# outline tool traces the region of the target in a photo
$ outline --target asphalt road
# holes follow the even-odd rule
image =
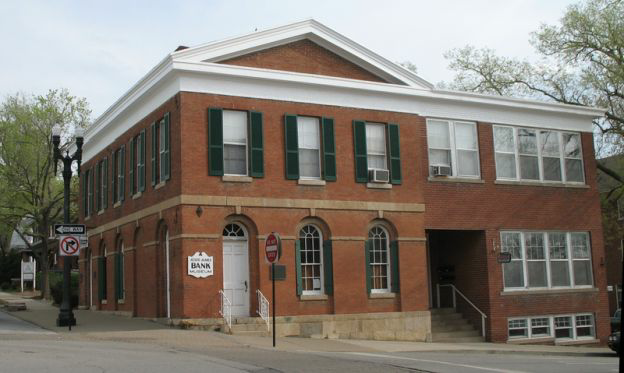
[[[355,372],[359,373],[378,372],[466,372],[505,373],[536,372],[561,373],[617,372],[618,360],[615,356],[550,356],[534,354],[480,353],[384,352],[371,350],[351,351],[333,351],[331,341],[321,341],[326,351],[310,350],[304,340],[293,339],[291,345],[296,347],[286,350],[278,350],[265,346],[252,347],[224,334],[170,329],[123,332],[57,333],[46,331],[0,311],[0,373],[25,372],[130,372],[145,373],[220,372]]]

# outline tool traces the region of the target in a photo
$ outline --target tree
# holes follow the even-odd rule
[[[442,84],[443,88],[463,90],[489,94],[513,96],[554,101],[560,103],[601,107],[606,109],[605,117],[594,121],[596,130],[600,135],[597,142],[597,153],[601,155],[620,154],[624,152],[624,19],[624,2],[617,0],[590,0],[569,7],[558,25],[542,25],[538,31],[532,33],[531,43],[541,57],[541,61],[533,62],[497,56],[493,50],[485,48],[481,49],[469,46],[447,52],[445,56],[450,62],[450,68],[457,73],[451,84]],[[624,175],[599,163],[598,168],[619,182],[619,190],[624,184]]]
[[[28,237],[41,244],[30,247],[42,270],[42,287],[45,299],[49,299],[49,286],[47,273],[49,268],[50,258],[57,247],[49,247],[48,240],[50,226],[61,221],[63,205],[63,179],[55,173],[55,165],[52,158],[53,150],[51,139],[53,129],[57,129],[62,135],[62,152],[66,151],[71,145],[69,141],[77,129],[86,127],[91,113],[85,99],[71,96],[67,90],[51,90],[46,95],[26,96],[19,94],[7,97],[0,105],[0,220],[1,230],[12,228],[30,245]],[[76,184],[74,181],[71,201],[75,201]]]

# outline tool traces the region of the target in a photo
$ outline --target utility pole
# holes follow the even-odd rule
[[[60,134],[55,133],[52,137],[52,141],[54,146],[54,156],[55,173],[56,175],[56,168],[59,160],[63,161],[63,168],[62,173],[64,184],[64,223],[70,224],[70,185],[72,174],[71,166],[74,161],[77,161],[77,171],[79,176],[82,154],[83,136],[77,136],[75,140],[76,150],[74,154],[70,156],[67,150],[64,156],[59,148],[60,144]],[[63,296],[56,324],[58,326],[68,326],[71,331],[71,326],[76,325],[76,320],[73,313],[70,298],[71,262],[72,256],[63,256]]]

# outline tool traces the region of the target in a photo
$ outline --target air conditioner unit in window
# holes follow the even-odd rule
[[[388,183],[389,181],[389,172],[388,170],[380,169],[369,169],[369,181],[376,183]]]
[[[449,166],[431,166],[431,175],[434,176],[450,176],[451,174],[451,167]]]

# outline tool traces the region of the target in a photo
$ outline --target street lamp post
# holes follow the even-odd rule
[[[60,134],[53,134],[52,139],[54,147],[54,154],[55,174],[56,172],[56,166],[61,159],[63,163],[63,169],[62,173],[64,182],[64,223],[70,223],[70,184],[72,173],[71,169],[73,161],[77,161],[78,168],[77,169],[79,176],[82,154],[83,136],[77,136],[75,142],[76,146],[76,150],[74,154],[70,156],[68,150],[64,156],[59,148],[60,142]],[[70,298],[71,260],[71,256],[65,256],[63,260],[63,296],[56,324],[58,326],[69,326],[70,330],[72,325],[76,325],[76,320],[73,313]]]

